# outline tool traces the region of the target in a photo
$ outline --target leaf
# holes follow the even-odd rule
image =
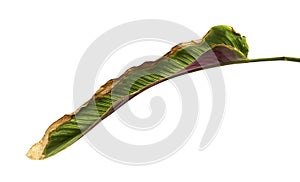
[[[247,60],[248,48],[245,37],[243,37],[228,26],[221,25],[211,28],[209,32],[204,36],[202,40],[193,41],[179,44],[174,47],[166,54],[157,60],[150,62],[146,62],[139,66],[130,68],[122,75],[118,78],[110,80],[107,83],[100,87],[93,97],[73,113],[65,115],[49,126],[41,140],[30,148],[27,154],[30,159],[43,159],[54,155],[72,144],[85,134],[101,121],[111,114],[129,100],[145,90],[161,82],[186,73],[217,66],[229,64],[234,61],[243,60]]]

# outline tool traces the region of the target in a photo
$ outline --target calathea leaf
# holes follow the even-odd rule
[[[30,148],[27,154],[30,159],[43,159],[52,156],[71,145],[100,122],[129,100],[145,90],[159,83],[177,76],[191,72],[207,68],[239,62],[247,62],[248,46],[244,37],[234,31],[232,27],[226,26],[215,26],[204,36],[202,40],[198,40],[179,44],[174,47],[166,54],[157,60],[150,62],[146,62],[139,66],[130,68],[122,75],[118,78],[110,80],[105,84],[99,88],[92,98],[74,112],[70,114],[65,115],[49,126],[41,140]]]

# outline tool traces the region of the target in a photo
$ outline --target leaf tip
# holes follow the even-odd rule
[[[26,155],[29,159],[36,160],[40,160],[44,159],[45,155],[44,157],[43,153],[45,146],[43,143],[42,139],[41,141],[40,141],[32,146],[29,150]]]
[[[46,158],[49,157],[45,152],[46,148],[49,143],[49,138],[52,132],[56,131],[63,123],[70,121],[71,118],[73,117],[74,113],[70,114],[67,114],[62,117],[55,122],[49,126],[44,135],[42,139],[31,147],[27,153],[26,156],[31,159],[36,160],[41,160]]]

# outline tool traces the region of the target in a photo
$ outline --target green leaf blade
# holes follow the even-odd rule
[[[128,69],[125,73],[118,78],[109,81],[98,90],[91,99],[73,113],[64,116],[51,125],[47,130],[43,138],[30,149],[26,156],[32,159],[43,159],[52,156],[66,148],[75,142],[100,122],[129,100],[140,93],[149,88],[168,79],[190,72],[216,66],[224,65],[231,61],[236,61],[240,59],[247,59],[248,47],[245,38],[241,36],[230,27],[222,25],[214,27],[204,36],[203,40],[183,43],[176,46],[169,52],[162,57],[155,61],[150,62],[146,62],[139,66]]]

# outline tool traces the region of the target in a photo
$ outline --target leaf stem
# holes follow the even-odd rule
[[[291,57],[287,57],[283,56],[284,57],[279,57],[263,58],[253,59],[249,59],[248,62],[255,62],[270,61],[289,61],[296,62],[300,62],[300,58]]]
[[[200,66],[201,67],[198,67],[191,69],[188,70],[189,73],[205,69],[207,69],[222,66],[237,64],[252,63],[257,62],[274,61],[284,61],[299,62],[300,64],[300,58],[293,57],[289,57],[283,56],[281,57],[276,57],[264,58],[246,59],[242,59],[233,61],[229,61],[225,63],[215,64],[209,65],[204,67],[204,68]],[[167,78],[167,79],[171,79],[171,78],[179,76],[186,73],[187,72],[181,72],[181,73],[173,75],[173,76]]]
[[[284,56],[280,57],[276,57],[264,58],[248,59],[239,60],[233,61],[223,64],[224,65],[238,64],[245,63],[261,62],[268,61],[287,61],[296,62],[300,62],[300,58],[293,57],[289,57]]]

